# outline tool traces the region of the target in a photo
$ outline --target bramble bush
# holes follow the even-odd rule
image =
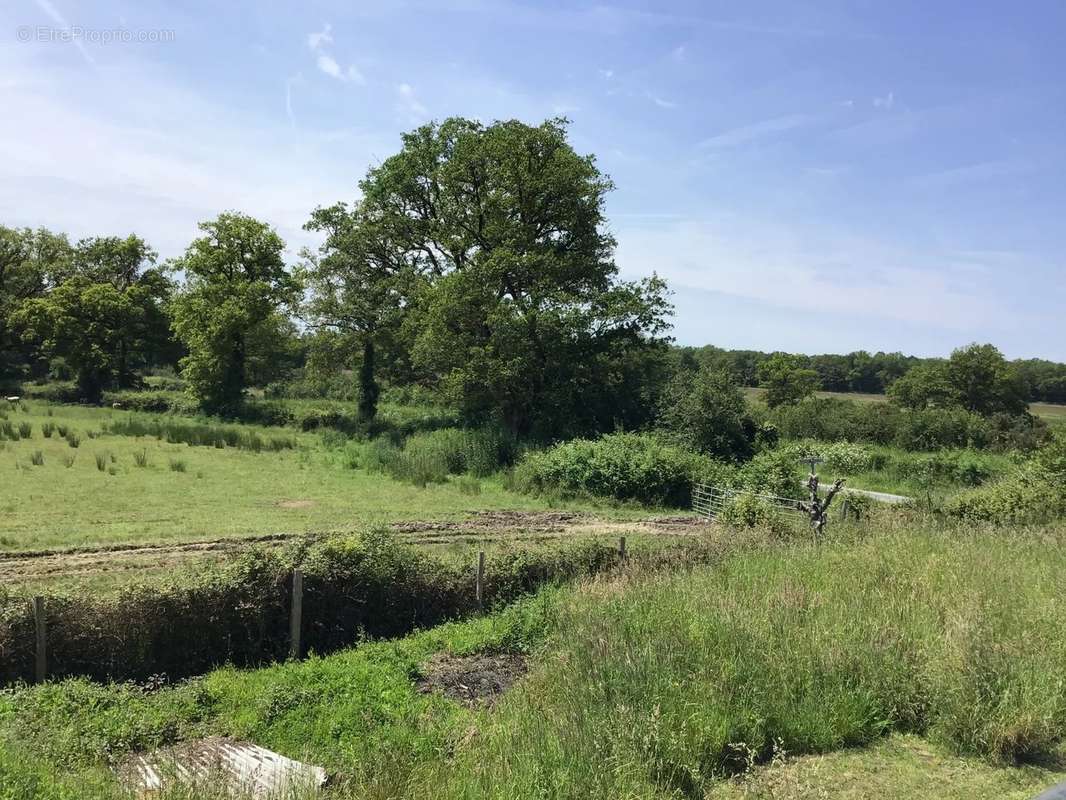
[[[595,440],[575,439],[542,451],[527,453],[515,469],[514,482],[517,489],[530,493],[558,493],[566,495],[588,495],[625,500],[635,500],[645,504],[684,507],[690,505],[692,484],[701,480],[718,483],[729,468],[712,461],[708,458],[668,443],[653,433],[613,433]]]

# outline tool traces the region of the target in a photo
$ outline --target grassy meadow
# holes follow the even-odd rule
[[[819,546],[759,539],[738,543],[719,565],[676,574],[625,570],[568,587],[554,587],[488,616],[297,663],[247,670],[229,668],[158,690],[74,680],[10,690],[0,696],[0,783],[21,798],[111,798],[123,796],[110,769],[133,752],[214,733],[250,740],[292,757],[323,765],[335,778],[325,798],[491,798],[546,797],[709,798],[1030,797],[1066,776],[1066,612],[1061,602],[1066,565],[1062,526],[1024,533],[884,529],[874,534],[839,536]],[[492,706],[469,706],[417,686],[433,654],[515,653],[527,658],[528,674]],[[222,797],[217,789],[172,797]]]
[[[182,418],[30,401],[25,410],[8,412],[7,423],[29,426],[29,436],[0,442],[0,549],[12,551],[109,544],[180,541],[253,535],[353,530],[371,522],[456,517],[472,511],[497,509],[532,510],[549,508],[547,501],[505,490],[500,477],[443,481],[420,487],[362,467],[360,452],[324,443],[321,435],[274,427],[228,426],[261,437],[263,445],[259,452],[241,447],[191,446],[146,436],[113,435],[104,428],[128,419],[163,420],[175,425],[193,424]],[[77,447],[61,435],[59,425],[71,435]],[[272,451],[272,440],[292,445]],[[44,426],[56,426],[50,437],[44,435]]]

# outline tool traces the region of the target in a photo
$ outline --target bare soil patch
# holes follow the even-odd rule
[[[441,694],[470,707],[491,705],[527,672],[526,656],[514,653],[482,654],[458,656],[440,652],[422,665],[422,675],[417,685],[420,692]]]
[[[313,500],[305,499],[293,499],[291,500],[283,500],[278,502],[277,506],[281,508],[292,509],[302,509],[314,507],[315,503]]]

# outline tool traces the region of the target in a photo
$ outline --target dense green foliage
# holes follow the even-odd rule
[[[905,407],[918,410],[930,407],[959,407],[982,416],[990,416],[995,414],[1020,415],[1026,411],[1025,386],[1021,373],[992,346],[975,344],[954,351],[946,362],[927,362],[912,370],[895,382],[888,393],[891,400]]]
[[[404,327],[414,367],[459,407],[468,423],[499,423],[514,433],[543,440],[645,423],[653,412],[667,304],[665,285],[655,277],[635,284],[619,281],[602,209],[612,182],[599,172],[592,157],[578,155],[567,141],[565,122],[557,119],[533,127],[513,120],[487,125],[455,117],[405,134],[401,151],[373,169],[361,184],[363,198],[346,219],[343,209],[320,212],[355,232],[359,242],[342,273],[362,287],[368,274],[375,292],[383,275],[391,288],[407,281]],[[319,292],[320,303],[336,295],[337,281],[331,281],[328,292]],[[322,262],[333,276],[332,254]]]
[[[818,374],[813,370],[804,366],[801,357],[780,353],[776,353],[758,366],[760,384],[765,390],[765,400],[770,409],[783,405],[793,405],[811,396],[818,386]]]
[[[216,220],[199,225],[204,235],[193,242],[176,266],[186,274],[187,286],[173,303],[174,330],[189,352],[182,360],[182,370],[193,394],[209,413],[235,414],[242,405],[249,363],[255,347],[276,337],[282,323],[278,313],[280,306],[295,299],[296,286],[282,261],[283,241],[268,225],[241,214],[223,213]]]
[[[845,355],[796,355],[797,364],[817,372],[819,389],[823,391],[883,394],[899,379],[913,369],[920,366],[940,367],[944,359],[923,359],[898,353],[856,351]],[[677,347],[682,358],[717,370],[724,370],[732,374],[742,386],[760,386],[759,367],[776,354],[745,350],[726,350],[709,345],[702,347]],[[1020,377],[1024,388],[1024,397],[1030,402],[1066,403],[1066,364],[1037,359],[1017,359],[1010,364]]]
[[[648,504],[682,506],[688,505],[693,481],[714,474],[716,465],[710,460],[673,445],[654,435],[644,434],[617,433],[604,436],[597,440],[575,439],[543,451],[529,452],[515,470],[515,484],[524,491],[570,494],[586,494],[623,500],[636,500]]]
[[[1061,437],[1038,450],[1034,455],[1001,481],[955,496],[948,501],[945,510],[950,515],[974,522],[1011,523],[1047,522],[1066,515],[1066,440]]]
[[[769,443],[770,431],[760,428],[752,417],[745,396],[726,373],[703,368],[697,371],[679,370],[666,388],[660,404],[659,426],[679,442],[713,457],[725,460],[745,460],[753,454],[757,445]]]
[[[1047,424],[1029,415],[1016,416],[1000,414],[987,417],[956,407],[913,410],[882,402],[857,402],[839,398],[811,398],[795,405],[778,406],[766,417],[776,428],[783,439],[816,439],[824,441],[849,441],[891,445],[910,451],[928,451],[944,448],[968,448],[1002,450],[1017,449],[1032,450],[1048,438]]]

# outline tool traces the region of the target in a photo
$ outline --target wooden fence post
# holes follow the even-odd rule
[[[619,559],[624,562],[626,558],[626,540],[625,536],[621,536],[619,540]]]
[[[44,598],[36,595],[33,599],[33,606],[36,634],[36,646],[35,679],[37,683],[45,682],[47,675],[47,624]]]
[[[301,569],[293,569],[292,580],[292,597],[290,611],[290,658],[298,660],[301,654],[302,606],[303,578]]]
[[[485,569],[485,551],[479,551],[478,556],[478,560],[476,576],[476,599],[479,609],[483,604],[484,583]]]

